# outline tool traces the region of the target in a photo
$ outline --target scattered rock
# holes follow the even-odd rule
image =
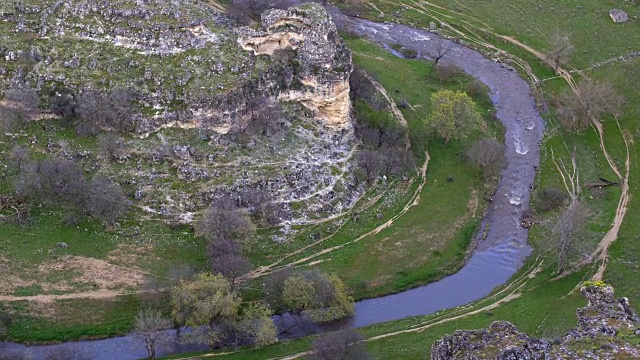
[[[624,354],[625,358],[640,358],[640,346],[637,339],[631,339],[630,336],[637,336],[639,324],[634,312],[629,308],[626,298],[615,301],[612,288],[601,283],[596,283],[582,287],[580,291],[589,301],[587,306],[577,310],[578,320],[578,327],[571,330],[560,340],[554,341],[532,338],[521,332],[512,324],[506,321],[494,321],[488,329],[456,331],[453,335],[447,335],[432,346],[431,360],[477,359],[521,360],[548,359],[615,359],[617,354]]]
[[[622,10],[618,9],[614,9],[609,11],[609,14],[612,20],[616,23],[623,23],[627,21],[628,21],[628,16],[626,12]]]
[[[67,248],[70,246],[67,243],[63,242],[58,242],[56,245],[61,248]]]

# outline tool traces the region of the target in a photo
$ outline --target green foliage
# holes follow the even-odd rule
[[[443,140],[445,144],[452,140],[462,140],[481,128],[482,119],[476,108],[475,102],[465,93],[461,91],[443,90],[435,93],[431,95],[432,109],[430,116],[425,120],[427,128]]]
[[[213,326],[217,322],[228,321],[235,318],[239,310],[242,299],[231,287],[230,283],[222,275],[213,275],[206,273],[198,274],[192,281],[182,280],[171,292],[172,313],[177,324],[196,328],[206,325],[210,328],[205,331],[198,331],[188,334],[189,341],[214,346],[224,339],[222,332]]]
[[[194,331],[184,335],[187,342],[205,344],[214,347],[226,342],[237,343],[244,338],[253,339],[257,345],[265,345],[277,341],[275,325],[270,317],[272,313],[268,306],[263,303],[251,303],[241,311],[242,299],[238,293],[232,289],[231,284],[222,276],[203,273],[188,281],[182,280],[171,292],[172,313],[177,324],[193,327]]]
[[[334,320],[352,316],[354,313],[354,307],[353,298],[348,295],[346,287],[342,281],[338,276],[334,275],[329,276],[317,270],[313,270],[292,275],[284,282],[283,299],[283,303],[292,311],[298,313],[304,311],[313,321],[322,322]]]
[[[267,304],[263,302],[253,302],[243,309],[235,325],[236,332],[245,336],[252,338],[257,346],[264,346],[277,342],[277,329],[271,317],[273,313]]]

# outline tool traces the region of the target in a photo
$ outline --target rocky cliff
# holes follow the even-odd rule
[[[119,0],[94,2],[72,0],[32,0],[18,3],[12,11],[4,11],[0,29],[4,39],[0,49],[0,90],[18,86],[28,86],[42,92],[78,94],[88,89],[126,89],[135,93],[136,130],[140,133],[149,133],[168,126],[209,128],[221,133],[228,133],[236,123],[248,122],[246,103],[258,94],[266,94],[278,100],[300,102],[334,127],[344,128],[349,122],[348,79],[352,67],[350,55],[325,9],[313,2],[286,10],[270,10],[262,16],[263,29],[237,28],[224,15],[194,0],[164,1]],[[291,59],[275,63],[271,56],[278,50],[291,50]]]
[[[588,300],[587,306],[577,310],[578,326],[570,331],[560,340],[535,339],[521,332],[511,323],[504,321],[493,322],[488,329],[458,331],[436,342],[432,347],[431,360],[472,359],[526,360],[531,359],[640,359],[640,319],[631,308],[626,298],[615,299],[612,287],[601,284],[592,284],[581,288],[581,292]]]
[[[280,101],[295,101],[300,102],[333,127],[341,128],[350,127],[349,116],[350,105],[349,98],[349,79],[352,69],[351,54],[345,46],[327,12],[316,3],[310,3],[286,10],[273,9],[262,14],[262,29],[256,31],[245,27],[237,40],[241,47],[256,54],[272,56],[278,51],[294,50],[295,54],[293,59],[300,67],[298,72],[299,84],[293,88],[289,85],[277,94]]]
[[[39,97],[41,127],[11,129],[14,144],[29,138],[28,151],[72,160],[90,174],[110,177],[126,188],[136,205],[151,215],[173,216],[183,221],[189,221],[216,197],[232,195],[244,204],[259,194],[278,208],[278,223],[303,223],[343,212],[352,208],[364,191],[354,174],[356,143],[350,118],[349,79],[352,69],[351,56],[325,9],[317,4],[304,4],[285,10],[271,10],[263,14],[261,26],[239,27],[223,14],[195,0],[27,0],[2,8],[0,23],[0,100],[11,89],[35,89]],[[71,121],[59,121],[48,108],[60,94],[74,106],[83,101],[83,113],[93,116],[95,94],[122,100],[132,111],[117,112],[130,117],[131,127],[116,129],[120,138],[117,159],[106,159],[96,138],[69,138],[63,134],[84,121],[78,110]],[[14,106],[8,101],[1,101],[0,106]]]

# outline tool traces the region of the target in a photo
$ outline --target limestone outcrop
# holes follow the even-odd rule
[[[273,9],[262,14],[262,28],[258,30],[247,28],[241,29],[238,41],[240,47],[257,55],[266,55],[272,57],[279,51],[294,51],[293,60],[299,69],[294,69],[298,81],[292,81],[281,89],[276,97],[281,101],[294,101],[302,103],[318,117],[324,119],[328,125],[338,128],[350,127],[349,114],[350,107],[349,94],[349,78],[353,68],[350,53],[339,36],[336,28],[329,15],[323,7],[315,3],[309,3],[287,10]]]
[[[488,329],[458,331],[436,342],[431,349],[431,360],[469,359],[529,360],[540,359],[550,360],[561,359],[640,359],[640,320],[630,306],[627,298],[615,300],[612,287],[602,284],[590,284],[581,288],[581,292],[588,300],[587,306],[577,310],[578,326],[567,333],[562,339],[552,340],[532,338],[518,330],[514,325],[506,321],[493,322]]]

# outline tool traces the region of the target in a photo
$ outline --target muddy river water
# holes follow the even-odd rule
[[[529,208],[530,188],[534,181],[535,169],[540,162],[539,143],[542,138],[545,124],[538,112],[528,84],[517,72],[487,58],[477,52],[459,44],[453,44],[453,48],[442,61],[451,63],[487,85],[490,90],[498,117],[505,129],[505,147],[506,166],[501,173],[499,184],[482,225],[487,231],[486,239],[479,241],[477,248],[464,267],[456,273],[433,283],[392,295],[363,300],[356,303],[356,316],[337,325],[359,327],[416,315],[425,315],[447,308],[463,305],[486,296],[496,287],[506,282],[523,265],[524,259],[531,253],[527,243],[528,231],[520,226],[521,215]],[[395,24],[377,23],[362,19],[347,17],[331,8],[332,15],[339,28],[380,43],[399,44],[427,58],[437,52],[438,36],[426,31]],[[143,344],[135,342],[131,335],[101,340],[72,342],[56,345],[27,347],[23,345],[10,343],[3,344],[7,348],[29,353],[34,359],[42,358],[47,351],[59,347],[69,347],[82,352],[87,358],[105,360],[127,360],[147,357]],[[173,349],[173,353],[192,351],[199,348],[179,346]],[[275,317],[281,328],[285,326],[287,318]],[[306,331],[320,331],[320,328]],[[174,337],[174,331],[168,331]],[[166,353],[161,350],[158,355]]]

